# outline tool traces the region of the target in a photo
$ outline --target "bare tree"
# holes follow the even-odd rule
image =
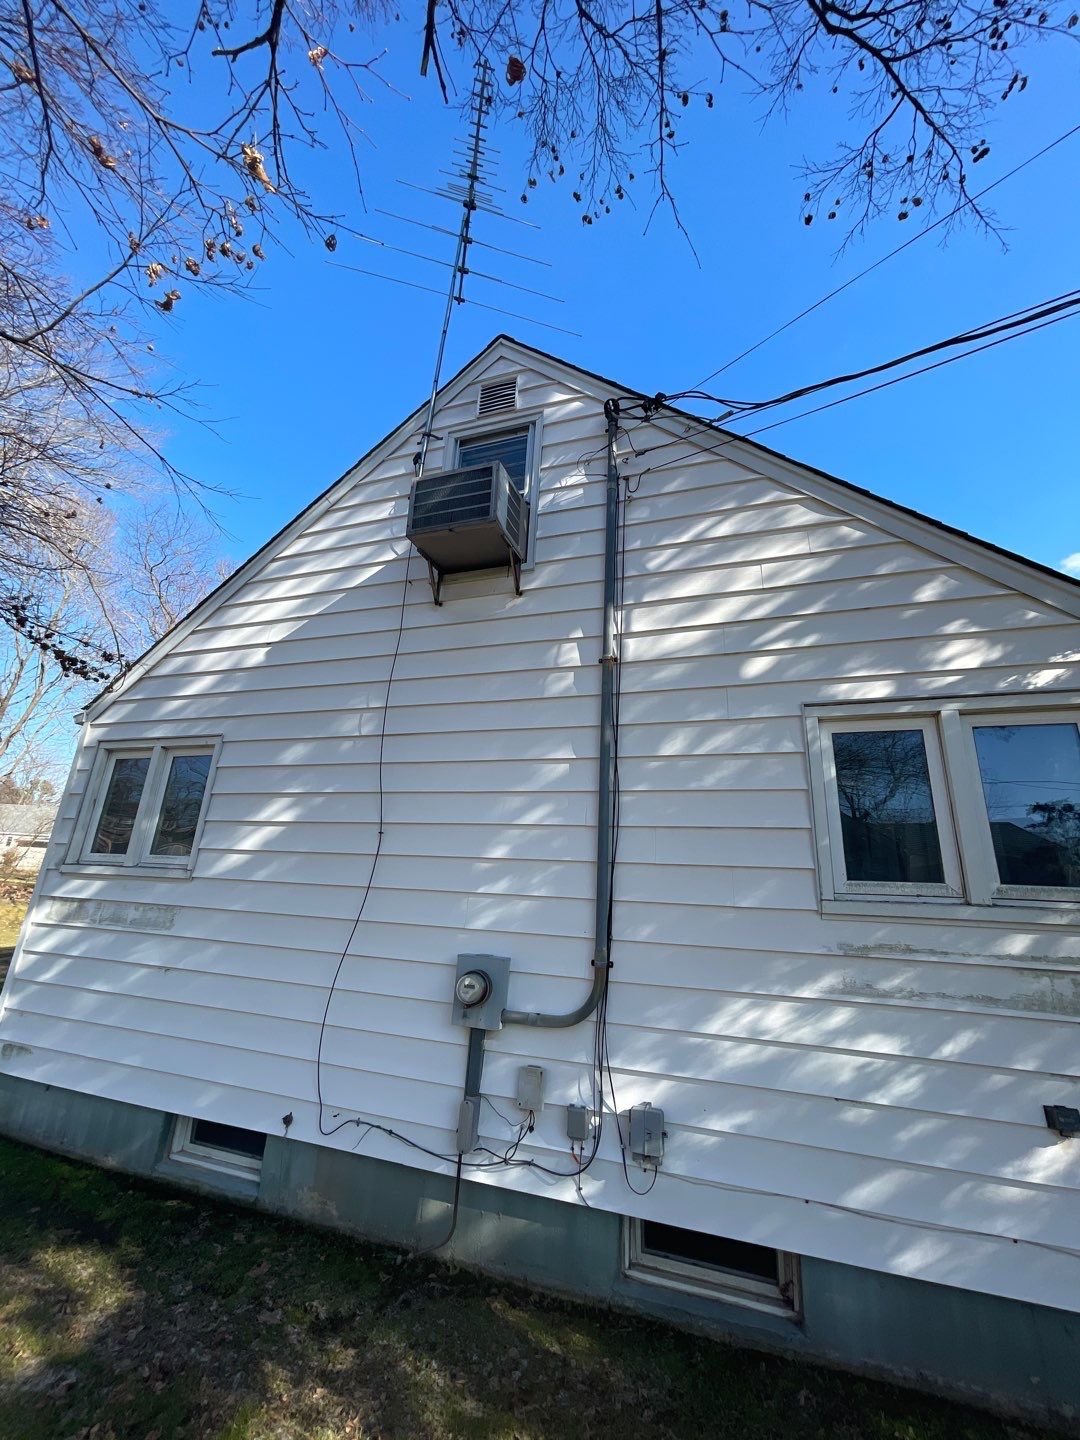
[[[34,798],[43,783],[56,784],[72,742],[71,718],[99,687],[156,640],[223,578],[227,567],[218,550],[220,535],[207,521],[178,511],[172,498],[158,494],[116,513],[102,509],[89,516],[82,543],[90,556],[77,549],[69,569],[43,562],[34,570],[23,600],[32,618],[0,631],[0,790]]]
[[[0,365],[24,383],[54,385],[59,409],[170,466],[145,417],[184,404],[184,392],[145,372],[146,340],[196,286],[233,291],[265,263],[279,232],[290,227],[333,250],[352,233],[345,216],[330,214],[306,188],[303,157],[313,148],[337,145],[359,188],[363,113],[387,85],[380,75],[381,46],[400,14],[376,0],[191,0],[188,8],[158,0],[0,0]],[[642,170],[660,201],[674,202],[669,161],[683,143],[682,115],[693,105],[715,110],[721,128],[725,103],[745,104],[748,89],[766,109],[784,109],[803,88],[835,95],[841,112],[835,146],[807,160],[803,219],[839,218],[850,232],[889,211],[900,219],[943,202],[987,223],[971,188],[971,172],[989,153],[985,127],[994,108],[1023,94],[1030,78],[1023,64],[1034,40],[1073,30],[1072,0],[896,0],[748,0],[733,10],[716,0],[427,0],[414,16],[421,66],[451,99],[458,73],[482,55],[497,67],[501,107],[529,128],[534,154],[521,199],[547,178],[565,182],[588,225],[616,207]],[[68,544],[64,508],[33,508],[20,519],[9,502],[4,523],[23,524],[61,558]],[[86,485],[85,456],[78,451],[69,477],[76,490]]]
[[[132,506],[118,519],[113,547],[114,569],[107,584],[107,609],[117,647],[131,660],[160,639],[210,591],[227,578],[232,568],[220,551],[221,534],[196,511],[178,505],[173,496],[163,493],[160,488],[137,506]]]

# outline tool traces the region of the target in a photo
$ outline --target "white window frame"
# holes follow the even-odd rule
[[[176,877],[189,877],[194,867],[208,810],[223,737],[178,737],[147,743],[101,742],[98,746],[63,869],[70,870]],[[209,755],[211,759],[191,851],[187,856],[152,856],[150,850],[165,791],[171,760],[175,755]],[[127,851],[121,855],[94,853],[90,849],[107,791],[114,761],[119,759],[149,757],[150,762]]]
[[[831,861],[831,897],[874,895],[963,898],[962,877],[956,839],[952,824],[944,766],[936,726],[931,718],[912,716],[898,719],[863,720],[858,718],[826,720],[819,723],[820,759],[824,781],[826,820]],[[920,731],[923,738],[943,872],[944,882],[858,881],[848,880],[842,834],[842,823],[832,738],[834,733],[904,731]]]
[[[803,707],[810,775],[814,833],[822,914],[838,916],[894,916],[928,921],[1009,922],[1024,926],[1080,925],[1080,891],[1071,888],[1007,886],[1000,883],[972,731],[979,724],[1080,723],[1080,696],[1075,691],[1034,695],[976,695],[902,698],[869,702],[843,702]],[[903,893],[896,887],[883,886],[859,893],[838,888],[837,875],[842,873],[842,851],[838,831],[838,801],[833,800],[828,778],[830,728],[852,729],[860,723],[870,728],[931,727],[942,772],[937,779],[928,755],[944,863],[947,833],[959,867],[960,893],[953,897]]]
[[[263,1166],[263,1156],[249,1156],[233,1150],[198,1143],[191,1137],[195,1121],[194,1117],[176,1116],[168,1157],[172,1160],[227,1174],[258,1179]]]
[[[524,572],[534,567],[540,480],[540,461],[543,445],[542,427],[543,411],[539,409],[525,409],[481,418],[475,417],[448,428],[444,433],[444,469],[459,468],[460,447],[463,440],[475,440],[513,430],[527,430],[526,481],[522,494],[529,507],[529,527],[527,553],[522,565]],[[447,580],[475,578],[476,571],[458,576],[446,576]]]
[[[623,1272],[628,1278],[668,1289],[795,1319],[799,1318],[801,1311],[801,1283],[798,1256],[777,1249],[778,1283],[735,1272],[723,1272],[708,1266],[646,1251],[643,1242],[643,1223],[640,1218],[624,1217],[622,1229],[623,1243]]]

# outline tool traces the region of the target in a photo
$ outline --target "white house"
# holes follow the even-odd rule
[[[57,810],[56,803],[0,803],[0,871],[30,876],[38,870],[44,855]]]
[[[436,1246],[470,1264],[1034,1414],[1080,1412],[1080,839],[1080,586],[1065,577],[671,410],[516,341],[500,336],[443,388],[411,521],[420,411],[394,430],[87,709],[65,799],[0,1005],[0,1127],[12,1135],[387,1240]],[[501,489],[502,521],[468,527],[460,488]]]

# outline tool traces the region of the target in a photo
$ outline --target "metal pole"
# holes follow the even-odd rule
[[[476,84],[473,95],[474,109],[468,168],[464,176],[467,182],[462,204],[463,211],[458,233],[455,256],[447,296],[446,307],[437,352],[431,392],[427,406],[416,464],[417,479],[423,475],[431,439],[437,398],[451,317],[455,303],[462,303],[464,278],[468,268],[467,262],[471,236],[472,216],[477,207],[477,189],[480,172],[479,168],[483,144],[484,115],[490,98],[488,63],[483,60],[478,63]]]
[[[596,885],[592,987],[577,1009],[561,1014],[504,1010],[503,1023],[528,1025],[543,1028],[566,1028],[576,1025],[595,1012],[606,988],[610,966],[609,927],[611,908],[615,819],[615,705],[617,654],[616,633],[619,480],[615,453],[619,421],[619,403],[613,399],[606,401],[607,451],[604,584],[601,668],[601,688],[597,824]]]

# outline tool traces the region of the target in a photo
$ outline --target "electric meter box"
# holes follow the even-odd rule
[[[457,957],[452,1016],[454,1023],[470,1028],[492,1031],[502,1029],[502,1015],[507,1006],[510,966],[510,957],[472,954],[464,954]],[[478,998],[467,1004],[461,993],[476,993]],[[466,977],[482,977],[483,983],[469,985]]]

